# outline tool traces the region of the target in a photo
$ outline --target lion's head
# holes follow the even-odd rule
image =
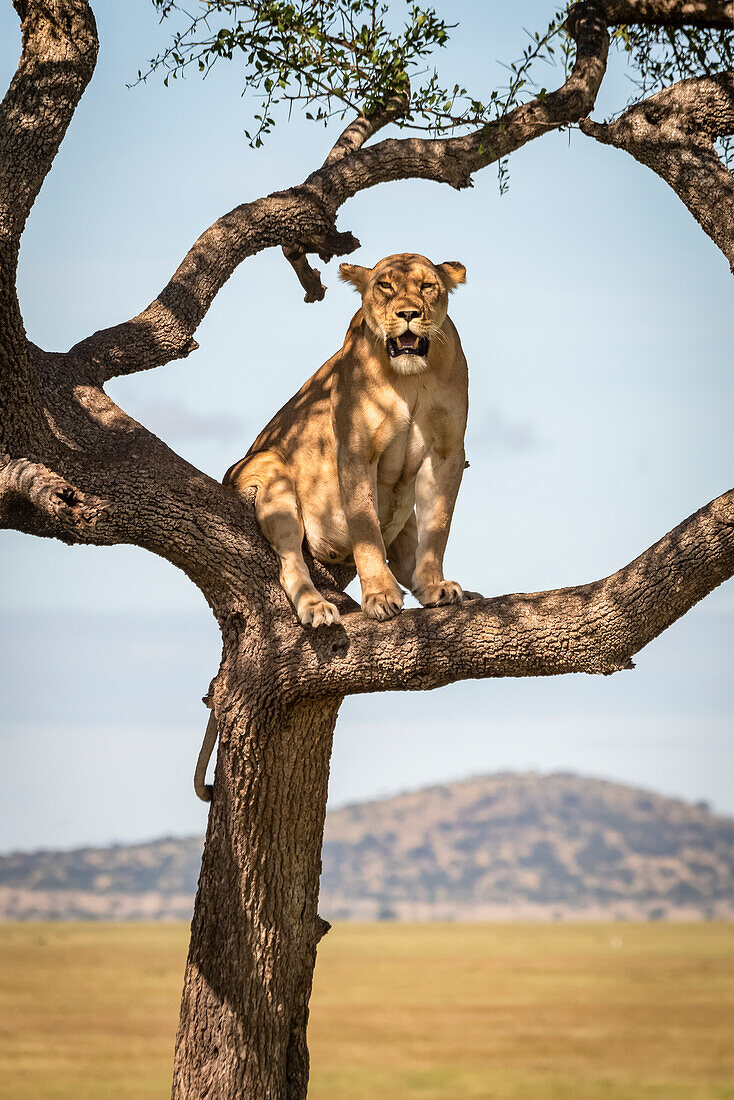
[[[351,264],[340,264],[340,277],[355,287],[362,295],[363,314],[368,327],[385,349],[391,367],[400,373],[409,374],[418,373],[426,368],[429,349],[433,339],[441,340],[440,331],[447,315],[448,295],[456,286],[465,281],[465,267],[460,263],[452,261],[435,265],[425,257],[417,254],[399,254],[384,258],[371,269]]]

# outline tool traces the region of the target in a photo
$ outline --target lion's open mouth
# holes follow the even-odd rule
[[[426,355],[428,351],[429,343],[427,338],[408,331],[397,337],[389,337],[386,342],[386,346],[389,357],[394,358],[403,355],[415,355],[421,357]]]

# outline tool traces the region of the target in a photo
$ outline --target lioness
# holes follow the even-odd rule
[[[377,621],[391,618],[402,610],[404,585],[426,606],[461,602],[465,596],[459,583],[443,579],[443,558],[454,506],[465,465],[464,440],[468,406],[466,362],[456,329],[447,314],[449,292],[465,280],[465,267],[456,261],[435,265],[419,254],[389,255],[372,269],[350,264],[340,264],[340,276],[362,294],[362,305],[352,320],[342,348],[311,377],[259,435],[245,457],[229,469],[223,482],[239,491],[255,486],[257,522],[280,560],[280,581],[302,624],[314,627],[339,621],[339,611],[316,590],[302,555],[303,538],[314,558],[325,563],[355,562],[362,589],[362,610]]]

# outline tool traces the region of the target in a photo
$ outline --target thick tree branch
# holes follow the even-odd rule
[[[731,29],[734,25],[734,2],[729,0],[649,0],[602,0],[602,6],[608,25],[633,24],[653,26],[709,28]]]
[[[22,458],[12,459],[7,455],[0,455],[0,528],[10,528],[38,536],[57,538],[67,543],[104,541],[105,522],[109,515],[110,503],[89,493],[81,492],[66,480],[43,465]]]
[[[607,674],[634,667],[630,658],[734,573],[734,488],[695,513],[626,567],[606,579],[577,587],[539,593],[510,595],[449,608],[405,612],[387,624],[376,624],[359,615],[347,615],[339,626],[305,636],[299,655],[316,688],[343,693],[428,689],[468,678],[537,676],[579,672]]]
[[[339,162],[362,146],[381,129],[405,115],[410,103],[410,90],[408,86],[402,93],[391,96],[384,108],[369,115],[363,113],[349,123],[342,132],[325,159],[323,167],[328,167]]]
[[[39,405],[32,352],[26,339],[16,286],[16,273],[20,239],[28,214],[47,174],[81,96],[93,72],[98,47],[94,19],[86,0],[13,0],[22,22],[22,52],[19,65],[0,107],[0,388],[4,404],[0,433],[0,450],[10,449],[20,453],[33,452],[32,442],[43,436],[46,428]]]
[[[349,233],[340,233],[334,228],[333,215],[313,188],[305,186],[274,194],[236,208],[218,220],[199,237],[161,294],[140,314],[131,320],[96,333],[71,349],[70,356],[89,366],[93,379],[102,382],[112,377],[149,369],[188,355],[198,347],[192,336],[221,288],[241,262],[265,248],[289,242],[294,249],[318,253],[324,260],[353,251],[360,243]]]
[[[601,142],[624,150],[654,171],[672,187],[705,231],[725,255],[734,273],[734,175],[721,161],[714,144],[715,138],[734,133],[734,71],[711,77],[693,78],[679,82],[632,106],[613,122],[601,125],[585,118],[579,125],[583,132]]]
[[[98,42],[94,17],[86,0],[14,0],[22,22],[22,55],[18,68],[0,107],[0,238],[16,248],[27,217],[56,154],[78,103],[92,75],[97,57]]]
[[[337,232],[334,223],[339,207],[350,197],[381,182],[410,178],[429,179],[459,188],[471,185],[471,174],[542,134],[586,116],[592,107],[605,70],[609,39],[605,22],[591,3],[579,3],[569,18],[569,27],[578,44],[577,60],[567,81],[556,91],[514,109],[501,121],[490,123],[468,136],[443,139],[393,139],[349,153],[313,172],[301,186],[240,206],[218,220],[198,239],[158,298],[133,320],[99,332],[74,347],[70,354],[90,365],[97,380],[150,368],[187,355],[195,346],[192,336],[220,288],[243,260],[269,246],[284,245],[295,253],[317,253],[323,260],[352,251],[359,244],[351,234]],[[301,269],[307,293],[318,292],[313,274]]]

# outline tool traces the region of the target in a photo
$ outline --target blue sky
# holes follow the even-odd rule
[[[731,425],[733,321],[729,267],[670,190],[626,155],[574,134],[547,136],[512,157],[509,195],[500,198],[492,167],[466,193],[423,182],[392,184],[361,194],[342,210],[339,225],[360,237],[359,264],[405,249],[465,263],[469,277],[451,305],[470,362],[471,402],[467,447],[471,464],[460,493],[447,558],[447,575],[488,594],[577,584],[615,571],[698,507],[731,486],[734,450]],[[0,805],[0,849],[75,845],[201,831],[207,810],[192,795],[191,773],[206,718],[200,700],[219,661],[218,631],[198,592],[169,564],[135,548],[73,548],[4,531],[0,540],[0,596],[3,789]],[[98,68],[29,222],[21,256],[20,288],[28,335],[46,349],[64,349],[93,330],[133,315],[157,293],[197,234],[221,213],[246,200],[301,180],[326,155],[330,135],[297,117],[254,152],[242,136],[249,117],[235,66],[172,86],[125,87],[164,38],[149,0],[96,3],[102,43]],[[729,582],[639,655],[636,671],[615,676],[461,684],[434,693],[359,697],[345,702],[338,724],[331,782],[333,804],[486,771],[526,768],[592,773],[698,799],[734,814],[732,643],[734,639],[734,589]],[[330,290],[324,303],[309,306],[282,255],[270,251],[247,262],[226,285],[197,334],[201,349],[184,361],[110,384],[113,398],[199,467],[219,477],[275,411],[340,344],[356,299],[329,264],[322,274]],[[442,9],[460,24],[440,61],[444,73],[481,93],[506,79],[499,60],[515,58],[524,44],[522,26],[541,27],[552,9],[536,0],[511,7],[463,1]],[[0,10],[0,75],[6,84],[18,59],[17,21],[8,4]],[[596,118],[624,102],[630,87],[616,59]]]

